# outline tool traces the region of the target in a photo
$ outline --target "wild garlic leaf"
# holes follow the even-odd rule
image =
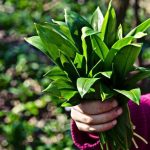
[[[55,66],[51,68],[44,76],[45,76],[53,80],[62,79],[67,79],[68,78],[66,73],[57,66]]]
[[[43,43],[40,37],[38,36],[31,36],[33,37],[25,38],[25,39],[27,42],[36,48],[40,50],[45,54],[50,57],[51,57],[45,48]]]
[[[147,20],[143,22],[132,30],[126,35],[126,37],[133,36],[139,32],[143,32],[147,30],[149,27],[150,29],[150,18],[148,19]]]
[[[59,57],[59,51],[60,51],[65,54],[70,58],[74,58],[75,57],[75,53],[77,52],[76,48],[71,44],[69,40],[58,32],[57,32],[53,29],[48,28],[44,26],[36,24],[38,25],[36,25],[37,31],[42,41],[45,46],[45,47],[50,54],[51,54],[52,58],[55,57],[53,58]]]
[[[49,95],[58,97],[58,99],[61,95],[61,93],[57,86],[56,86],[54,81],[50,83],[47,88],[42,91],[42,92],[46,92],[50,94]]]
[[[131,72],[134,63],[138,57],[139,54],[141,50],[141,45],[139,44],[129,44],[131,45],[126,45],[128,46],[124,47],[119,51],[118,52],[114,58],[114,62],[113,60],[114,65],[113,66],[115,71],[115,75],[119,78],[118,79],[124,80],[126,75],[127,75],[127,72],[128,74],[130,70]]]
[[[138,105],[140,104],[140,99],[141,93],[140,88],[135,88],[137,89],[127,90],[121,90],[115,89],[113,90],[125,96],[131,100]]]
[[[51,22],[46,22],[43,24],[42,25],[48,28],[55,30],[55,32],[57,32],[66,38],[71,42],[69,43],[73,43],[71,44],[75,46],[75,44],[70,32],[69,28],[68,27],[64,22],[58,23],[60,21],[55,21],[55,23]]]
[[[86,26],[92,28],[92,26],[82,17],[78,14],[72,11],[65,10],[65,21],[68,26],[70,30],[71,35],[75,43],[81,54],[82,54],[82,43],[81,36],[82,34],[81,29]]]
[[[66,72],[67,73],[70,80],[73,81],[74,85],[76,83],[76,79],[80,77],[80,75],[76,67],[72,61],[73,60],[69,60],[65,55],[61,54],[60,53],[60,58],[63,68],[64,72],[65,70]]]
[[[133,39],[133,37],[125,37],[127,38],[123,38],[117,41],[112,47],[108,53],[104,61],[104,66],[105,70],[111,70],[112,68],[112,66],[113,60],[118,51],[122,49],[124,47],[130,44],[131,44],[131,43]]]
[[[116,38],[116,14],[114,8],[112,6],[112,1],[110,1],[106,14],[104,18],[104,19],[101,30],[100,36],[101,38],[109,48],[113,45],[114,42],[115,44]]]
[[[100,79],[98,78],[78,78],[77,81],[77,88],[79,93],[80,93],[82,99],[83,97],[90,89],[94,83],[98,80]]]
[[[106,45],[101,39],[101,38],[96,35],[91,35],[91,40],[93,49],[95,52],[100,58],[100,59],[104,61],[109,51],[108,47]]]
[[[150,69],[149,69],[138,67],[140,69],[136,69],[138,72],[132,75],[133,76],[125,81],[125,86],[130,87],[131,87],[135,86],[137,82],[146,78],[150,77]]]
[[[102,101],[106,100],[113,97],[115,94],[115,92],[109,87],[102,83],[100,83],[100,94]]]
[[[118,37],[119,40],[123,38],[123,29],[121,23],[118,28],[118,29],[117,33]]]
[[[97,8],[93,14],[92,16],[91,23],[92,26],[94,30],[100,32],[102,27],[102,25],[104,18],[102,13],[99,7],[97,7]]]

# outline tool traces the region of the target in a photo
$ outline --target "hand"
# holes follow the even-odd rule
[[[109,130],[113,128],[117,123],[117,117],[121,115],[123,110],[121,109],[123,108],[118,107],[118,104],[116,100],[113,100],[109,101],[102,102],[98,101],[91,101],[80,104],[71,108],[71,116],[74,121],[75,121],[77,126],[80,131],[93,132],[101,132]]]

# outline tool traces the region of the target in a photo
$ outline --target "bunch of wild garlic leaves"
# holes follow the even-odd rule
[[[44,53],[56,64],[46,75],[51,78],[51,82],[45,90],[51,95],[57,97],[65,102],[61,105],[65,107],[77,105],[83,101],[94,100],[98,100],[103,101],[108,100],[113,97],[117,99],[119,104],[123,109],[123,115],[119,117],[117,126],[110,130],[102,133],[100,133],[100,141],[101,149],[105,148],[108,150],[126,150],[130,149],[132,142],[135,143],[133,136],[137,134],[133,130],[133,125],[130,119],[130,114],[127,103],[130,98],[135,103],[139,105],[141,92],[136,83],[141,80],[150,76],[150,70],[141,67],[133,66],[142,48],[142,43],[136,43],[136,39],[142,38],[147,35],[145,32],[150,26],[150,18],[132,30],[123,38],[123,33],[122,26],[117,27],[116,22],[116,16],[115,11],[110,2],[108,9],[104,17],[99,7],[95,11],[91,17],[90,23],[78,14],[71,11],[65,11],[65,22],[52,20],[51,23],[35,24],[38,35],[26,39],[26,41]],[[133,71],[132,75],[128,76]]]

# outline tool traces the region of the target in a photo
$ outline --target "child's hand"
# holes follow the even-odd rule
[[[77,126],[79,130],[89,132],[99,132],[106,131],[114,127],[117,123],[117,117],[121,115],[122,113],[122,108],[118,107],[118,104],[116,100],[111,100],[113,101],[104,101],[106,102],[95,101],[85,102],[79,105],[75,106],[71,108],[71,116],[74,121],[75,121]]]

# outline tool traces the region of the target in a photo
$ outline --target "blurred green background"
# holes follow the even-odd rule
[[[70,132],[70,120],[69,113],[63,108],[59,108],[61,102],[54,99],[47,94],[40,92],[49,84],[50,79],[42,76],[51,68],[52,64],[43,54],[29,45],[24,41],[24,37],[30,36],[35,34],[34,22],[41,22],[50,21],[51,17],[57,20],[64,20],[64,8],[70,9],[78,12],[85,17],[89,18],[89,14],[93,12],[98,4],[104,13],[105,13],[108,4],[108,0],[32,0],[0,0],[0,150],[73,150],[75,149],[72,142]],[[118,24],[123,23],[124,33],[125,35],[129,30],[143,21],[150,17],[150,5],[149,0],[113,0],[114,5],[118,15]],[[144,42],[143,51],[139,58],[139,65],[150,67],[150,36],[146,37],[139,42]],[[147,84],[143,84],[142,88],[143,92],[150,92],[150,83],[148,78]],[[149,29],[147,33],[150,33]]]

